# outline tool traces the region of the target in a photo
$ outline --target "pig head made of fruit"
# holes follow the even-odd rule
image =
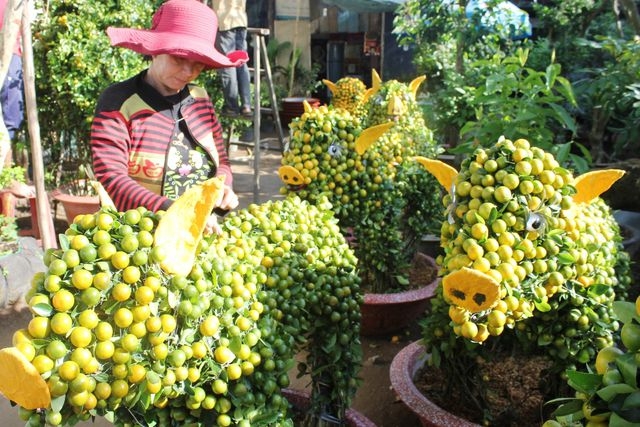
[[[599,196],[625,173],[620,170],[602,170],[590,172],[575,178],[569,170],[561,167],[553,155],[521,139],[513,141],[503,138],[490,148],[479,148],[462,161],[460,171],[438,160],[416,157],[448,192],[442,200],[447,210],[441,229],[441,244],[445,253],[438,258],[442,277],[442,296],[450,306],[449,314],[454,324],[454,331],[461,336],[460,325],[470,319],[493,335],[499,335],[503,329],[491,328],[490,316],[493,311],[501,311],[509,320],[511,327],[515,321],[532,317],[534,310],[549,311],[549,301],[557,294],[579,286],[587,287],[599,283],[608,284],[613,274],[604,254],[610,251],[607,247],[613,240],[613,219]]]
[[[314,109],[305,103],[305,112],[291,123],[291,137],[282,159],[282,165],[278,171],[280,178],[285,185],[281,193],[296,192],[304,199],[314,203],[324,197],[337,209],[339,217],[345,217],[340,212],[348,212],[361,198],[371,194],[373,187],[381,184],[383,179],[391,173],[391,166],[386,161],[367,149],[385,132],[391,127],[393,123],[386,123],[364,129],[360,126],[360,121],[345,110],[321,106]]]

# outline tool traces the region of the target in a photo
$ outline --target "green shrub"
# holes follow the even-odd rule
[[[26,171],[23,167],[19,166],[12,167],[7,167],[3,168],[0,172],[0,190],[8,187],[14,182],[19,182],[24,183],[26,179],[25,176]]]
[[[469,153],[477,146],[487,147],[503,135],[510,135],[514,139],[525,138],[531,141],[537,146],[554,154],[563,165],[571,166],[581,172],[586,171],[589,164],[589,152],[583,149],[578,155],[562,150],[563,144],[572,143],[577,131],[576,123],[568,108],[576,105],[571,83],[561,75],[561,66],[553,62],[542,71],[527,67],[529,49],[518,48],[512,56],[496,55],[490,59],[476,61],[473,65],[477,78],[468,84],[467,91],[471,94],[466,107],[475,110],[475,117],[460,128],[461,143],[452,151],[458,153]],[[477,82],[475,87],[470,86]]]

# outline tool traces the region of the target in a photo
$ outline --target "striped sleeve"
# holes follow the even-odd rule
[[[220,123],[214,113],[213,118],[212,132],[219,158],[219,163],[216,175],[219,176],[225,175],[225,182],[229,187],[233,187],[233,179],[231,167],[223,136],[222,128]]]
[[[93,159],[94,172],[98,181],[103,185],[119,211],[124,211],[142,206],[154,212],[163,208],[163,202],[166,206],[167,198],[154,193],[142,186],[130,177],[128,173],[129,150],[131,143],[126,120],[119,111],[103,111],[96,113],[92,124],[90,142]]]

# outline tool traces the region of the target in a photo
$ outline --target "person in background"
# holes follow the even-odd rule
[[[130,79],[110,85],[99,97],[92,124],[90,142],[96,179],[101,183],[119,210],[123,211],[141,206],[153,211],[168,209],[172,202],[190,187],[215,176],[224,177],[225,185],[223,195],[216,205],[219,210],[227,211],[238,206],[238,198],[232,188],[232,173],[222,137],[222,130],[210,98],[204,89],[191,84],[203,70],[236,67],[245,63],[248,58],[247,52],[237,51],[225,55],[216,50],[217,16],[211,8],[197,0],[170,0],[160,6],[153,16],[151,29],[108,28],[107,33],[113,46],[124,47],[151,58],[149,67]],[[215,214],[211,214],[205,232],[219,231]]]
[[[246,11],[246,0],[213,0],[212,7],[219,17],[218,26],[217,48],[225,54],[238,50],[247,51],[247,33],[248,19]],[[250,79],[248,66],[244,64],[235,68],[222,68],[218,71],[221,77],[224,96],[224,105],[223,114],[233,117],[239,114],[246,117],[252,117],[250,94]]]
[[[24,119],[24,86],[22,64],[22,50],[19,33],[13,48],[13,52],[7,74],[2,86],[0,93],[0,101],[2,105],[3,120],[9,133],[9,137],[12,141],[16,133],[20,128]],[[8,0],[0,0],[0,30],[3,26]]]
[[[12,141],[19,130],[24,120],[24,85],[22,65],[22,46],[20,38],[20,33],[19,31],[15,43],[12,47],[13,51],[7,73],[0,92],[0,101],[2,108],[2,114],[4,123],[9,135],[9,139]],[[35,197],[35,187],[24,182],[14,181],[9,185],[8,190],[15,196],[19,198],[31,198]],[[7,12],[8,0],[0,0],[0,31],[4,26],[4,20]],[[4,166],[12,165],[11,150],[8,151],[6,159],[1,159]],[[18,26],[21,22],[17,22]]]

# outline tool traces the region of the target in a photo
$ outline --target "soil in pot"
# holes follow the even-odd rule
[[[453,380],[440,370],[432,366],[425,365],[415,374],[414,383],[417,389],[431,401],[448,412],[475,423],[483,424],[486,414],[491,418],[490,426],[539,427],[556,407],[544,403],[560,396],[550,391],[557,387],[549,382],[554,376],[548,372],[553,363],[546,357],[539,355],[518,355],[506,354],[502,355],[498,353],[492,361],[479,358],[477,362],[478,373],[471,373],[477,380],[466,384]],[[485,413],[478,409],[481,399],[486,409]],[[571,395],[567,389],[565,395]]]

